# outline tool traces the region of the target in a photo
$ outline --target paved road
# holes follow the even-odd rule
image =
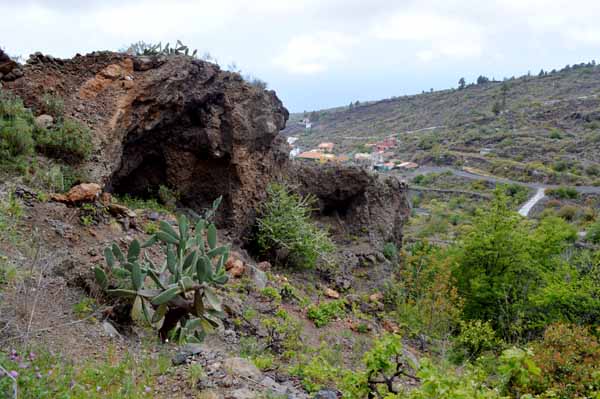
[[[536,193],[519,209],[519,213],[524,216],[528,215],[530,211],[535,205],[540,200],[545,197],[545,190],[549,188],[555,188],[560,186],[558,185],[548,185],[540,183],[530,183],[520,182],[504,178],[478,174],[450,167],[440,166],[442,167],[432,166],[421,166],[408,175],[413,176],[423,174],[450,172],[457,176],[469,179],[483,180],[499,184],[516,184],[529,187],[536,190]],[[600,187],[594,186],[571,186],[580,193],[585,194],[600,194]]]

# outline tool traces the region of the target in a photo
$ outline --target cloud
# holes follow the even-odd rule
[[[353,45],[357,43],[357,39],[351,36],[337,32],[320,32],[322,33],[296,36],[292,37],[287,44],[286,48],[276,57],[273,62],[276,66],[280,67],[293,74],[313,74],[325,71],[333,65],[338,64],[348,58],[348,52]]]
[[[371,29],[370,35],[377,40],[404,42],[420,48],[415,55],[420,61],[428,62],[441,57],[463,58],[476,57],[482,55],[483,29],[477,25],[468,21],[448,16],[410,11],[395,14],[386,18]]]

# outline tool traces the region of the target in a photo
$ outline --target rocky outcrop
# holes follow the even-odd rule
[[[409,205],[406,194],[406,184],[391,176],[383,177],[360,168],[335,165],[317,165],[302,163],[294,163],[290,168],[289,178],[291,182],[301,194],[312,194],[317,198],[319,207],[319,214],[324,217],[331,217],[334,225],[336,220],[341,222],[344,234],[359,236],[368,235],[372,243],[378,245],[390,241],[400,245],[402,241],[402,228],[409,215]]]
[[[13,80],[21,76],[22,76],[22,72],[18,67],[18,63],[13,60],[0,48],[0,81],[5,80],[3,81],[8,81]]]
[[[178,192],[181,203],[197,211],[206,207],[219,196],[223,196],[219,222],[235,233],[242,234],[252,222],[256,205],[264,198],[266,184],[283,171],[288,155],[280,149],[284,142],[278,133],[285,125],[289,113],[273,92],[254,87],[243,80],[239,74],[221,71],[217,65],[183,56],[133,57],[119,53],[101,52],[62,60],[37,53],[30,58],[24,69],[24,77],[9,84],[9,88],[16,92],[34,109],[41,109],[41,99],[46,91],[64,98],[66,114],[87,124],[94,132],[94,155],[83,167],[91,180],[100,183],[110,191],[140,195],[156,192],[162,184]]]
[[[322,216],[336,215],[329,222],[342,221],[344,233],[364,236],[367,232],[372,242],[379,243],[387,241],[401,242],[402,229],[408,210],[404,186],[394,179],[380,179],[360,169],[334,166],[298,165],[289,163],[285,141],[279,133],[285,125],[289,113],[274,93],[248,84],[239,74],[221,71],[217,65],[183,56],[133,57],[122,53],[99,52],[64,60],[35,53],[22,68],[23,77],[4,84],[40,114],[46,111],[42,103],[44,95],[49,93],[64,99],[65,114],[89,126],[93,132],[93,156],[81,166],[89,181],[101,184],[105,190],[141,196],[156,194],[162,185],[177,192],[180,204],[199,213],[219,196],[223,197],[217,222],[238,237],[242,237],[252,229],[256,210],[265,197],[266,187],[270,181],[286,177],[300,192],[313,194],[319,199]]]

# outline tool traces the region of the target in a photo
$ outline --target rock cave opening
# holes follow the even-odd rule
[[[127,167],[127,161],[124,161],[120,170],[115,173],[111,182],[112,192],[118,195],[128,195],[146,199],[157,198],[160,187],[167,185],[166,162],[163,154],[150,154],[145,156],[137,166],[133,167]]]
[[[153,140],[147,143],[139,142],[125,145],[121,165],[113,174],[109,184],[110,190],[117,195],[127,195],[138,198],[162,200],[159,194],[160,187],[164,186],[171,189],[177,199],[177,206],[190,209],[199,215],[212,206],[213,201],[219,197],[223,197],[220,207],[214,220],[221,226],[227,226],[232,212],[230,202],[231,190],[236,188],[236,178],[235,169],[232,165],[230,157],[227,153],[217,158],[206,149],[193,152],[166,141],[159,145]]]
[[[361,199],[363,193],[360,193],[349,196],[341,194],[340,190],[336,190],[334,195],[319,198],[320,207],[321,211],[320,210],[321,215],[328,217],[336,215],[343,220],[345,220],[349,217],[351,217],[352,211],[357,205]]]

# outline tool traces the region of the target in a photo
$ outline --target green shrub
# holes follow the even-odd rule
[[[342,299],[328,302],[323,302],[317,305],[312,305],[308,308],[307,317],[314,322],[315,326],[319,328],[325,326],[334,320],[343,317],[346,313],[346,301]]]
[[[456,360],[461,362],[466,359],[475,360],[482,352],[495,349],[499,345],[499,341],[496,337],[495,332],[489,322],[483,322],[480,320],[475,320],[471,321],[460,321],[460,331],[454,341],[453,350]]]
[[[228,279],[224,266],[229,254],[229,246],[217,246],[217,231],[214,224],[207,224],[205,220],[200,219],[192,230],[186,217],[182,215],[178,217],[178,232],[169,224],[161,220],[159,230],[142,246],[136,239],[131,243],[126,256],[115,243],[104,251],[108,268],[95,267],[94,271],[99,284],[108,294],[128,298],[132,301],[131,317],[135,320],[143,320],[154,326],[160,325],[159,331],[161,338],[181,342],[201,342],[205,335],[220,325],[218,318],[222,313],[221,300],[214,291],[214,287],[225,284]],[[142,250],[159,242],[165,253],[166,260],[165,264],[158,266]],[[217,208],[220,202],[220,197],[213,205],[213,212]],[[115,279],[120,284],[118,289],[115,285]]]
[[[18,98],[9,94],[0,91],[0,163],[10,163],[15,161],[18,157],[30,155],[33,151],[34,145],[33,137],[34,131],[33,117],[30,111],[25,108],[22,101]]]
[[[551,197],[562,199],[576,199],[580,196],[579,195],[578,191],[574,188],[570,187],[560,187],[556,188],[547,189],[546,194]]]
[[[466,319],[489,320],[499,336],[508,341],[515,340],[538,328],[537,323],[544,323],[544,315],[539,313],[532,305],[533,298],[546,286],[551,285],[554,278],[551,272],[558,271],[562,263],[559,256],[576,238],[576,231],[563,220],[556,218],[546,218],[534,229],[515,212],[510,210],[506,196],[500,191],[496,191],[495,199],[485,211],[480,212],[468,234],[462,238],[454,273],[459,293],[465,300],[464,315]],[[582,305],[585,298],[579,298]]]
[[[575,398],[594,397],[600,393],[600,343],[597,338],[590,334],[588,329],[577,325],[561,324],[556,324],[548,327],[545,332],[542,340],[533,344],[533,359],[542,371],[539,375],[534,377],[529,392],[534,393],[553,392],[559,398]]]
[[[388,242],[384,245],[383,250],[383,254],[386,258],[387,259],[391,261],[397,261],[398,259],[398,249],[395,243],[391,242]]]
[[[90,129],[81,123],[72,119],[65,119],[63,123],[50,130],[41,132],[36,136],[36,142],[38,150],[48,156],[63,160],[69,163],[78,163],[89,158],[92,151],[92,135]]]
[[[567,221],[571,221],[575,220],[577,215],[579,212],[579,208],[576,206],[567,204],[563,206],[557,211],[557,215]]]
[[[600,242],[600,222],[596,222],[589,227],[587,232],[586,235],[586,240],[587,240],[595,244],[599,244]]]
[[[318,227],[310,218],[310,214],[315,201],[314,197],[308,196],[304,197],[290,192],[288,188],[280,184],[270,184],[267,189],[268,199],[260,210],[260,214],[257,220],[258,226],[257,240],[259,247],[263,253],[273,253],[280,249],[285,249],[289,251],[287,262],[295,266],[311,268],[315,266],[318,260],[323,258],[334,250],[334,245],[326,231]]]

